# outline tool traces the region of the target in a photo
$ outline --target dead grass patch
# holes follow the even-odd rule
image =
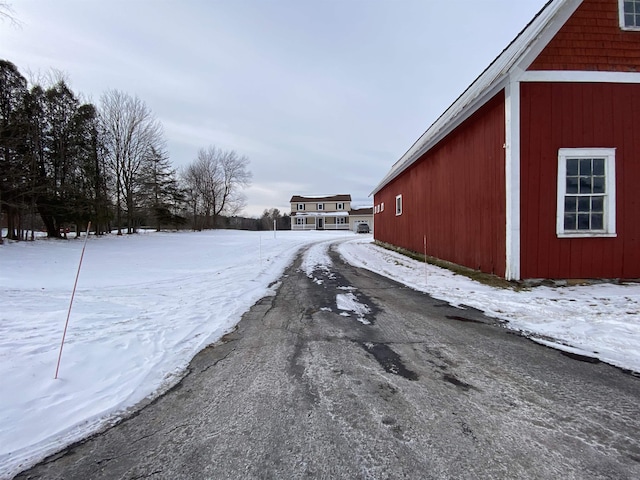
[[[426,263],[433,265],[449,270],[456,274],[461,275],[488,286],[518,291],[530,289],[521,283],[513,281],[509,281],[494,274],[488,274],[483,272],[459,265],[433,257],[426,255]],[[374,244],[382,248],[395,252],[421,262],[425,262],[425,255],[402,248],[397,247],[380,241],[374,241]]]

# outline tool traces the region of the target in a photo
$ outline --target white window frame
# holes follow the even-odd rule
[[[345,217],[336,217],[335,220],[336,220],[335,223],[339,225],[343,225],[346,224],[346,220]]]
[[[402,215],[403,211],[402,198],[402,194],[398,194],[400,195],[396,195],[395,199],[396,201],[396,216],[398,216]]]
[[[615,148],[561,148],[558,152],[557,204],[556,223],[556,234],[560,238],[616,237],[616,194],[615,187],[616,183],[615,174]],[[564,223],[566,187],[566,166],[568,158],[605,158],[605,185],[603,230],[565,230]]]
[[[339,210],[344,210],[344,203],[342,202],[336,204],[336,209]]]
[[[383,212],[384,210],[384,203],[383,201],[380,205],[380,212]]]
[[[304,225],[306,224],[305,219],[305,217],[296,217],[295,220],[295,225]]]
[[[317,206],[317,210],[320,211],[324,211],[324,203],[318,203]]]
[[[298,203],[297,205],[297,209],[298,211],[303,210],[305,210],[305,204],[303,203]]]
[[[618,0],[619,8],[619,24],[621,29],[623,30],[636,31],[640,31],[640,25],[629,25],[631,26],[626,25],[625,18],[624,5],[625,1],[634,1],[637,9],[640,9],[640,2],[637,0]],[[640,14],[640,10],[638,10],[638,14]]]

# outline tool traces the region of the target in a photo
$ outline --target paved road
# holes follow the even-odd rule
[[[460,310],[371,273],[344,264],[332,253],[333,267],[316,271],[312,280],[299,270],[300,259],[286,272],[276,296],[263,299],[244,316],[235,332],[225,337],[223,344],[205,349],[191,362],[190,373],[175,389],[105,433],[70,448],[16,478],[79,479],[179,479],[222,478],[469,479],[512,478],[559,479],[640,479],[640,379],[607,365],[582,362],[514,335],[473,310]]]

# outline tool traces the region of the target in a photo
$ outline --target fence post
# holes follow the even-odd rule
[[[428,282],[428,278],[427,259],[427,238],[425,233],[424,238],[424,268],[425,280],[425,284],[426,286]]]
[[[72,306],[74,298],[82,263],[87,241],[88,240],[91,223],[90,220],[88,223],[86,235],[82,250],[75,280],[70,301],[69,307],[62,338],[59,353],[54,379],[58,379],[58,375],[62,352],[65,339],[70,316]]]

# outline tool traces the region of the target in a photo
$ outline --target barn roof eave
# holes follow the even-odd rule
[[[409,167],[440,140],[459,125],[491,97],[490,92],[496,93],[500,85],[504,85],[514,70],[522,68],[521,62],[531,50],[532,46],[539,40],[543,32],[549,29],[559,30],[563,23],[558,21],[558,13],[566,7],[571,8],[573,12],[583,0],[549,0],[534,17],[515,38],[450,106],[416,141],[391,168],[382,180],[369,195],[374,195]]]

